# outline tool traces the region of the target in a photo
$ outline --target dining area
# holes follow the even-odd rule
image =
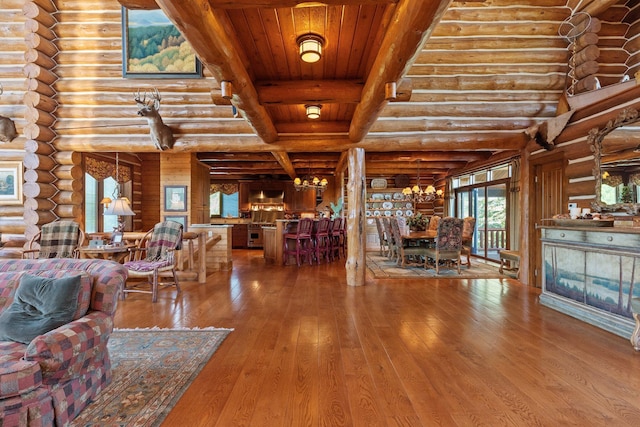
[[[421,218],[421,223],[418,227],[415,220],[411,225],[405,218],[391,217],[375,217],[376,226],[380,243],[379,254],[394,261],[396,265],[402,268],[420,268],[434,270],[437,275],[443,269],[453,269],[460,275],[463,262],[467,269],[472,268],[470,259],[476,219],[472,217],[463,218],[447,217],[442,218],[434,214],[428,218]]]

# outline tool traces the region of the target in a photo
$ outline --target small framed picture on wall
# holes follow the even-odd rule
[[[186,230],[187,226],[187,216],[165,216],[163,221],[174,221],[179,223],[182,224],[184,230]]]
[[[168,212],[187,212],[187,186],[164,186],[164,210]]]

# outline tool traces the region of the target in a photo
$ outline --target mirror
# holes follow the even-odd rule
[[[623,110],[614,120],[610,121],[601,129],[595,128],[590,131],[587,141],[591,145],[591,149],[594,154],[595,166],[593,171],[596,182],[595,190],[597,199],[592,204],[593,209],[599,212],[623,210],[630,214],[636,214],[640,209],[640,138],[610,138],[608,141],[605,137],[620,127],[640,121],[640,117],[637,110],[629,108]]]

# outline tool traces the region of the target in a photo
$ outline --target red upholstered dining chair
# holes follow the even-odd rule
[[[312,265],[313,249],[312,238],[313,220],[309,218],[304,218],[299,220],[296,231],[284,233],[284,240],[283,259],[285,265],[289,257],[295,255],[297,264],[299,267],[301,264],[301,257],[304,256],[307,261]]]
[[[166,286],[175,285],[178,293],[181,291],[176,273],[176,260],[175,251],[181,249],[182,245],[183,225],[174,221],[164,221],[156,224],[141,240],[137,247],[131,249],[133,259],[123,264],[128,270],[128,278],[146,278],[151,286],[151,290],[140,289],[136,286],[129,287],[125,285],[123,297],[130,292],[152,293],[152,303],[157,301],[161,274],[170,274],[174,282],[162,283]]]
[[[330,260],[330,255],[331,243],[329,233],[330,226],[331,220],[328,218],[321,218],[317,223],[317,229],[314,231],[313,236],[314,253],[317,263],[320,264],[323,255],[325,259],[328,263]]]

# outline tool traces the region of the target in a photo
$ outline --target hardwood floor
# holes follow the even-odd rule
[[[368,277],[366,287],[347,287],[343,262],[317,266],[265,266],[261,250],[234,251],[234,271],[212,274],[205,285],[183,282],[183,294],[176,299],[174,288],[161,293],[155,305],[146,294],[131,294],[119,305],[115,327],[225,327],[234,329],[164,422],[164,426],[600,426],[640,426],[640,353],[634,351],[629,341],[539,305],[537,289],[526,287],[512,279],[474,280],[374,280]]]

